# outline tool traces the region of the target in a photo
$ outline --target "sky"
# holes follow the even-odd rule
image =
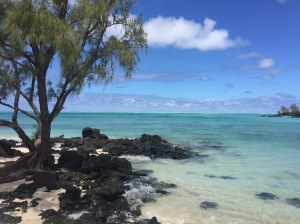
[[[120,112],[180,112],[203,113],[276,113],[281,106],[288,106],[294,103],[300,104],[300,92],[299,88],[300,78],[300,0],[139,0],[132,10],[133,15],[143,14],[143,22],[144,28],[148,35],[148,47],[147,52],[140,52],[140,60],[136,71],[131,80],[122,79],[122,74],[117,72],[115,80],[106,86],[101,85],[85,88],[80,95],[71,97],[65,104],[65,111]]]

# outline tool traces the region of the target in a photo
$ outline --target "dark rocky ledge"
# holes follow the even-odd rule
[[[100,133],[100,129],[84,128],[82,132],[82,138],[62,138],[64,137],[57,138],[53,141],[62,143],[62,147],[67,149],[72,148],[76,148],[82,151],[89,153],[96,153],[96,149],[103,149],[103,151],[107,152],[114,156],[129,155],[140,155],[149,157],[152,159],[158,158],[175,159],[184,159],[192,157],[198,155],[188,148],[180,146],[175,146],[170,143],[166,140],[157,135],[153,135],[143,134],[140,138],[132,139],[110,139],[105,135]]]
[[[21,156],[23,154],[19,151],[11,148],[11,147],[15,146],[17,142],[13,140],[1,140],[0,138],[0,157],[8,158],[12,158],[17,156]]]
[[[28,180],[32,180],[33,183],[20,185],[13,192],[0,192],[0,199],[5,200],[0,206],[0,217],[3,223],[18,223],[22,221],[21,217],[14,217],[5,214],[14,211],[22,210],[26,211],[30,207],[38,206],[40,198],[33,198],[33,195],[38,188],[46,187],[48,191],[61,188],[65,189],[65,193],[59,194],[60,207],[58,211],[51,209],[43,211],[40,215],[43,219],[43,224],[58,223],[76,224],[80,223],[91,224],[113,223],[136,224],[159,223],[154,217],[150,220],[141,220],[137,217],[141,215],[140,208],[131,209],[130,205],[124,195],[124,193],[131,188],[127,185],[134,182],[136,183],[147,175],[142,172],[133,172],[130,162],[123,158],[117,158],[108,154],[104,155],[90,155],[84,152],[72,151],[62,151],[62,155],[59,159],[56,172],[31,172]],[[166,192],[165,189],[171,188],[176,186],[172,184],[160,183],[153,178],[147,177],[147,184],[153,185],[153,189],[157,189],[157,193],[162,192]],[[78,219],[73,220],[68,217],[71,213],[85,211]],[[21,202],[13,202],[16,198],[30,200]],[[152,201],[147,196],[144,203]]]
[[[109,139],[106,135],[100,134],[99,129],[84,128],[82,138],[63,138],[63,136],[53,139],[53,142],[57,142],[61,143],[62,150],[53,150],[52,153],[61,154],[55,171],[33,172],[28,173],[28,180],[34,181],[29,184],[21,184],[13,192],[0,192],[0,199],[4,200],[0,206],[0,219],[5,223],[21,223],[22,217],[14,217],[6,214],[13,211],[22,210],[26,211],[30,207],[38,206],[40,199],[32,197],[38,188],[45,187],[49,191],[62,188],[65,189],[65,193],[58,195],[61,208],[57,211],[50,209],[44,211],[40,214],[44,224],[57,223],[77,224],[81,223],[90,224],[115,223],[130,224],[155,224],[159,223],[155,217],[148,220],[143,220],[139,218],[143,204],[155,202],[157,197],[161,197],[170,193],[167,189],[176,188],[176,184],[160,182],[149,176],[153,171],[145,170],[133,171],[130,162],[124,158],[119,158],[120,155],[140,155],[147,156],[151,158],[185,159],[196,155],[189,150],[178,146],[174,146],[167,141],[156,135],[151,135],[143,134],[140,138],[134,139]],[[0,140],[0,149],[3,153],[2,157],[12,157],[22,155],[17,151],[10,149],[16,146],[16,141],[10,141]],[[130,192],[136,192],[139,186],[152,186],[153,191],[143,195],[137,201],[134,195],[130,195]],[[74,220],[68,217],[69,215],[77,212],[84,212],[81,216]],[[109,154],[97,154],[98,149],[101,149]],[[25,201],[22,202],[13,202],[17,198]],[[72,148],[77,148],[77,150],[69,150]]]
[[[20,223],[23,217],[15,217],[7,215],[9,212],[21,210],[25,211],[30,207],[38,206],[40,198],[32,198],[38,188],[46,187],[47,191],[61,188],[65,189],[65,193],[58,195],[60,203],[60,207],[58,211],[51,209],[43,211],[40,215],[43,219],[43,224],[60,223],[74,224],[80,223],[91,224],[95,223],[100,224],[105,223],[144,224],[151,223],[155,224],[159,223],[154,217],[150,220],[143,220],[139,219],[141,205],[132,210],[128,201],[124,196],[125,192],[130,190],[129,183],[140,183],[140,179],[146,180],[147,184],[152,185],[157,194],[163,194],[167,192],[165,189],[177,187],[173,184],[160,183],[156,180],[147,176],[143,171],[139,172],[133,172],[130,162],[123,158],[116,158],[109,154],[93,155],[80,151],[68,151],[64,150],[61,153],[56,172],[31,172],[28,180],[34,181],[29,184],[21,184],[13,192],[0,192],[0,199],[4,200],[0,206],[0,217],[3,223]],[[67,216],[73,213],[85,211],[78,219],[73,220]],[[145,196],[144,203],[151,202],[152,196]],[[23,202],[13,202],[16,198],[24,200]]]

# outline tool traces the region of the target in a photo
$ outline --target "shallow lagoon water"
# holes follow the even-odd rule
[[[171,194],[157,198],[157,203],[146,203],[142,209],[143,216],[148,217],[157,216],[161,222],[174,224],[189,223],[274,223],[295,224],[300,222],[300,209],[286,203],[286,198],[300,198],[300,119],[284,117],[280,118],[263,117],[259,115],[221,114],[145,114],[123,113],[62,113],[53,125],[52,136],[58,136],[63,134],[67,137],[80,136],[82,128],[87,126],[100,128],[102,133],[106,134],[111,138],[127,137],[132,138],[140,136],[142,133],[157,134],[175,144],[181,144],[210,157],[204,158],[196,158],[180,161],[158,159],[154,161],[129,157],[135,169],[147,169],[155,171],[150,175],[161,181],[169,183],[174,183],[179,187],[170,190]],[[262,200],[255,195],[262,192],[268,192],[276,195],[280,199],[274,200]],[[200,204],[204,201],[210,201],[218,203],[217,209],[201,209]],[[29,133],[34,130],[34,125],[22,116],[20,122]],[[0,137],[17,137],[9,129],[0,127]],[[0,113],[0,117],[9,117],[8,113]]]

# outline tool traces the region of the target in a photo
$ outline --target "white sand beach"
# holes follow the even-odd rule
[[[21,216],[22,218],[21,224],[42,224],[43,221],[39,215],[42,211],[49,209],[53,209],[57,211],[59,208],[59,204],[58,195],[64,192],[65,190],[63,189],[53,190],[49,192],[46,191],[46,188],[40,188],[34,193],[33,198],[17,199],[13,200],[16,202],[20,202],[27,201],[29,206],[33,200],[33,199],[38,198],[39,198],[38,202],[39,204],[35,207],[29,207],[29,208],[25,210],[21,208],[16,208],[18,209],[14,212],[8,213],[8,215],[15,216]],[[26,184],[32,183],[32,181],[18,180],[20,181],[9,182],[11,183],[0,184],[0,192],[12,191],[21,184],[27,183]],[[3,201],[4,200],[0,201],[2,203]]]
[[[29,207],[28,209],[18,208],[13,212],[11,212],[7,215],[16,216],[21,216],[22,218],[21,224],[42,224],[43,220],[39,214],[43,211],[49,209],[54,209],[56,212],[59,208],[59,194],[64,193],[66,189],[61,189],[49,191],[46,191],[46,188],[40,188],[34,193],[32,198],[19,199],[15,199],[14,202],[22,202],[27,201],[28,205],[30,206],[32,201],[37,198],[39,199],[36,207]],[[15,190],[19,185],[24,184],[29,184],[33,182],[33,181],[18,180],[13,182],[0,184],[0,192],[10,192]],[[0,157],[0,167],[3,166],[6,162],[15,161],[21,157],[7,158]],[[29,151],[27,147],[18,146],[22,144],[17,144],[16,147],[11,148],[18,150],[23,153],[28,153]],[[60,154],[54,154],[55,162],[56,164]],[[54,148],[56,150],[60,150],[60,144],[56,144]],[[1,203],[5,200],[1,199],[0,202]]]

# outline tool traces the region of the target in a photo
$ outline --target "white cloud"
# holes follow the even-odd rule
[[[280,73],[281,71],[278,67],[277,69],[274,59],[266,57],[263,56],[263,55],[256,52],[248,52],[250,53],[241,54],[236,57],[239,59],[244,59],[249,61],[250,59],[254,58],[256,62],[247,63],[240,65],[239,71],[244,72],[255,72],[259,71],[261,73],[261,77],[264,78],[271,78],[275,75]]]
[[[169,46],[173,46],[177,48],[186,49],[197,49],[202,51],[215,50],[223,50],[228,48],[237,46],[246,43],[239,38],[234,39],[230,39],[228,31],[224,29],[215,29],[216,21],[206,18],[202,24],[191,20],[187,20],[182,17],[178,18],[170,17],[162,17],[160,16],[155,18],[150,19],[144,23],[144,28],[148,35],[148,44],[151,46],[162,47]]]
[[[177,82],[186,80],[191,79],[195,77],[195,75],[188,72],[168,71],[170,72],[166,72],[150,73],[138,74],[132,77],[133,80],[142,81],[147,81],[166,82]]]
[[[110,26],[106,29],[105,36],[108,37],[115,36],[120,39],[125,35],[126,29],[124,25],[122,24],[115,24]],[[127,20],[129,24],[131,20],[135,20],[137,17],[136,15],[132,14],[131,13],[127,19]],[[111,16],[109,16],[110,23],[117,23],[119,22],[117,21],[114,22],[114,18]],[[120,19],[117,15],[116,19]]]
[[[118,25],[114,25],[107,28],[105,35],[107,37],[116,36],[118,38],[122,38],[124,36],[125,32],[124,26],[119,24]]]
[[[262,57],[262,55],[258,53],[253,51],[254,52],[249,52],[241,54],[240,54],[236,57],[239,59],[254,58],[258,57]]]
[[[239,71],[245,72],[246,71],[250,71],[254,69],[254,66],[251,64],[247,64],[249,63],[245,64],[242,64],[239,69],[241,70]]]
[[[271,58],[265,58],[261,59],[258,63],[258,68],[264,69],[268,69],[273,67],[275,64],[274,60]]]
[[[165,105],[169,107],[172,107],[177,106],[176,101],[175,100],[171,100],[165,103]]]
[[[75,95],[69,98],[68,99],[65,104],[65,108],[62,112],[141,112],[174,112],[209,113],[276,113],[281,105],[288,106],[295,103],[300,106],[300,98],[294,95],[283,93],[278,93],[273,96],[263,96],[255,98],[250,98],[226,100],[210,99],[202,100],[175,98],[169,98],[146,95],[114,94],[106,94],[86,93],[79,96]],[[25,109],[30,109],[22,103],[21,101],[21,106]],[[0,107],[1,110],[8,111],[5,107]],[[252,93],[247,91],[244,93]]]
[[[200,77],[200,80],[203,81],[210,81],[210,77],[206,75],[204,75]]]
[[[212,113],[276,113],[281,105],[289,105],[293,103],[300,104],[300,99],[296,96],[284,93],[278,93],[273,96],[263,96],[255,98],[251,98],[227,100],[219,100],[215,99],[207,100],[198,100],[175,98],[167,98],[154,96],[144,95],[109,94],[85,94],[86,101],[85,103],[86,107],[82,108],[82,102],[77,101],[77,96],[68,100],[65,106],[67,111],[90,111],[98,112],[100,111],[105,112],[109,111],[122,112],[189,112]],[[251,93],[248,90],[247,93]]]
[[[281,71],[281,70],[277,68],[273,68],[273,67],[269,69],[264,69],[264,71],[262,73],[262,77],[265,78],[271,78],[275,75],[280,73]]]

